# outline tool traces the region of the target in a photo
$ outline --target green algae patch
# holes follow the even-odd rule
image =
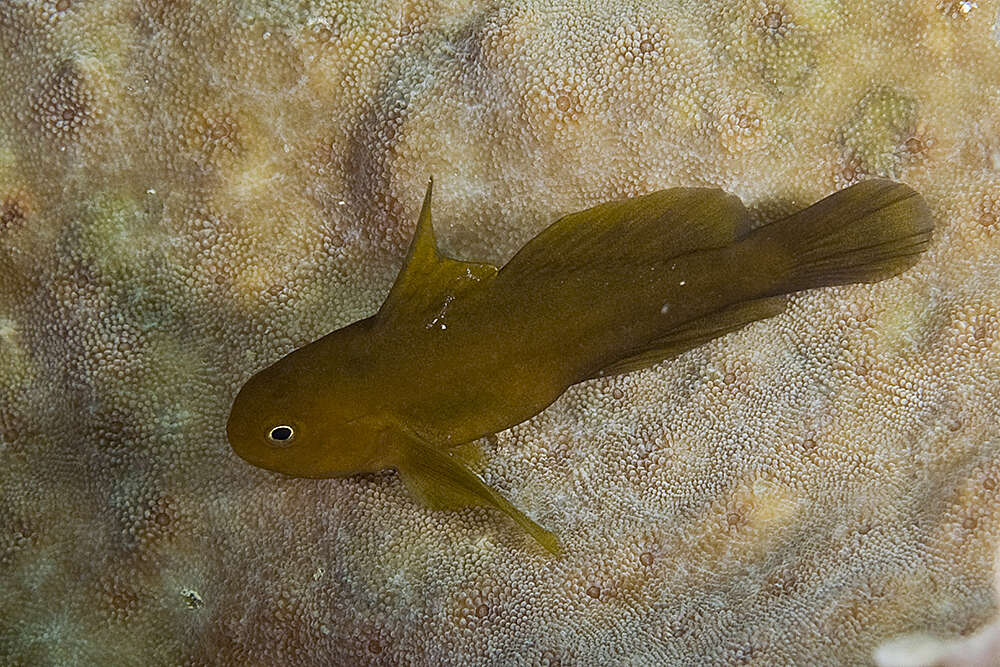
[[[880,340],[880,351],[884,354],[893,356],[906,354],[909,349],[920,346],[927,340],[934,325],[933,316],[935,312],[931,295],[925,292],[913,292],[887,306],[883,322],[883,336]]]
[[[75,225],[74,242],[81,260],[110,282],[128,280],[150,275],[163,256],[159,249],[163,234],[159,226],[159,213],[144,200],[119,192],[104,191],[95,195],[84,204],[82,212]]]
[[[16,321],[0,313],[0,384],[4,385],[7,390],[26,389],[37,371],[34,363],[25,345]]]
[[[14,175],[10,173],[16,165],[16,159],[5,127],[0,124],[0,185],[10,178]]]
[[[754,33],[757,61],[753,63],[759,77],[767,84],[774,87],[780,93],[790,93],[804,85],[815,68],[816,62],[812,36],[801,27],[791,26],[782,32],[782,28],[772,29],[766,26],[775,24],[783,19],[773,17],[781,15],[773,13],[764,17],[765,31]]]
[[[897,175],[902,159],[902,146],[911,135],[916,124],[917,104],[912,97],[890,87],[880,86],[865,94],[858,102],[849,120],[839,128],[837,140],[867,173],[891,176]]]
[[[804,22],[798,11],[783,5],[770,5],[761,7],[739,6],[727,6],[723,11],[722,20],[718,22],[725,34],[720,43],[725,45],[723,53],[740,69],[780,95],[791,94],[801,89],[808,82],[817,65],[816,44],[817,36]]]

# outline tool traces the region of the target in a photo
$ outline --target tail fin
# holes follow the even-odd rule
[[[780,247],[777,253],[782,259],[784,280],[779,284],[780,292],[789,292],[830,285],[880,281],[900,273],[913,265],[929,244],[933,223],[928,207],[922,197],[908,186],[883,179],[862,182],[833,194],[811,206],[788,217],[760,228],[751,234],[751,238]]]

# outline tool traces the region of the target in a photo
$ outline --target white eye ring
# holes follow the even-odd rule
[[[277,446],[288,446],[294,440],[294,429],[288,425],[279,425],[272,428],[269,432],[267,437],[270,442]]]

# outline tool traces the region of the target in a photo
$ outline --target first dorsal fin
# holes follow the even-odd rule
[[[415,232],[403,266],[378,313],[378,319],[384,322],[408,316],[418,319],[439,312],[443,303],[450,301],[458,294],[472,288],[483,287],[497,275],[497,267],[484,263],[463,262],[442,255],[438,250],[431,218],[431,204],[433,179],[429,179],[428,185]]]

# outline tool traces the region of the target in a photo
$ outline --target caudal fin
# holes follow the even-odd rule
[[[811,206],[788,217],[755,230],[751,237],[772,246],[775,254],[784,269],[779,291],[789,292],[830,285],[880,281],[898,274],[915,264],[920,254],[928,247],[934,225],[927,205],[918,193],[906,185],[876,178],[860,183],[835,193]]]

